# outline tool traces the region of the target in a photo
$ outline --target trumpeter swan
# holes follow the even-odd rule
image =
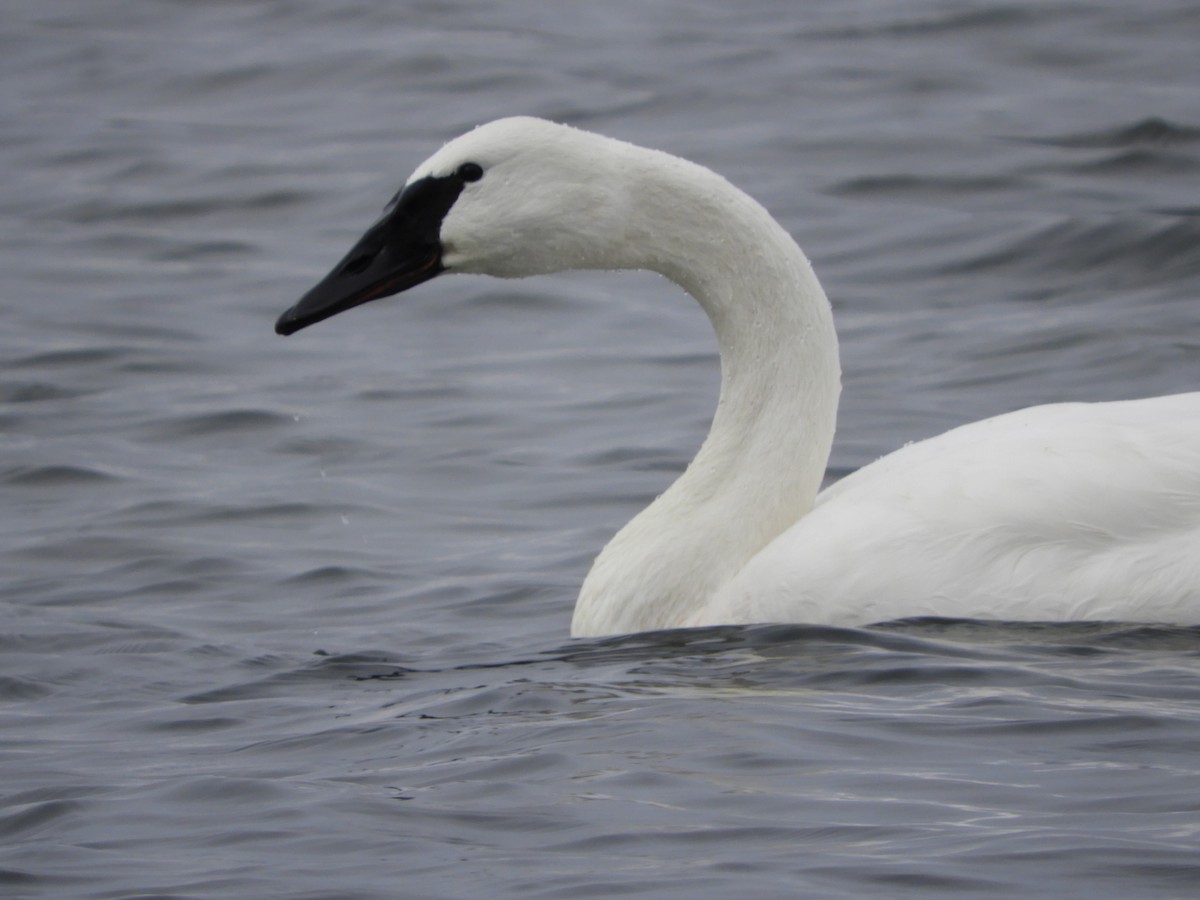
[[[692,295],[711,319],[721,355],[721,394],[710,432],[692,463],[670,488],[625,526],[599,554],[582,588],[571,624],[574,636],[729,623],[800,622],[854,625],[920,615],[1026,620],[1103,619],[1200,623],[1200,392],[1126,402],[1040,406],[977,422],[901,449],[818,493],[833,437],[840,386],[838,347],[829,304],[803,252],[759,204],[710,170],[670,155],[550,122],[524,117],[494,121],[452,141],[420,166],[348,256],[276,322],[285,335],[359,304],[405,290],[447,271],[521,277],[572,269],[649,269],[663,274]]]

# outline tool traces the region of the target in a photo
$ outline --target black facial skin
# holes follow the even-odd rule
[[[444,271],[440,233],[442,222],[468,182],[477,181],[484,173],[476,163],[465,163],[455,172],[446,176],[422,178],[405,187],[385,210],[384,214],[363,236],[329,274],[279,317],[275,326],[276,334],[287,335],[353,307],[406,290],[432,278]]]

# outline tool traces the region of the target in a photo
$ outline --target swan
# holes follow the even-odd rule
[[[798,622],[856,626],[915,616],[1027,620],[1112,620],[1200,624],[1200,392],[1108,403],[1066,403],[1030,408],[969,424],[898,450],[819,492],[833,438],[840,387],[839,351],[830,306],[805,254],[761,205],[711,170],[671,155],[544,120],[518,116],[491,122],[449,142],[416,169],[376,222],[333,270],[276,321],[276,332],[287,335],[360,304],[406,290],[447,271],[515,278],[573,269],[647,269],[673,280],[701,305],[716,332],[722,366],[719,399],[710,432],[686,471],[603,548],[582,585],[570,629],[575,637],[708,625]]]

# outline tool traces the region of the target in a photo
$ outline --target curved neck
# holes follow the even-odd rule
[[[571,628],[576,636],[631,632],[686,625],[697,617],[713,594],[770,541],[811,509],[823,476],[833,436],[840,383],[837,343],[828,302],[803,252],[759,204],[707,169],[652,151],[637,157],[625,252],[637,256],[637,267],[659,271],[693,296],[709,316],[718,339],[722,372],[719,402],[709,435],[683,476],[617,534],[598,557],[581,591]]]

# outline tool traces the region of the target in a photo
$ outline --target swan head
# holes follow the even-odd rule
[[[357,305],[402,292],[447,271],[513,278],[573,269],[639,267],[629,252],[628,228],[631,185],[627,165],[632,154],[654,152],[537,118],[517,117],[490,122],[448,143],[417,168],[380,217],[329,274],[277,320],[276,332],[287,335]]]

